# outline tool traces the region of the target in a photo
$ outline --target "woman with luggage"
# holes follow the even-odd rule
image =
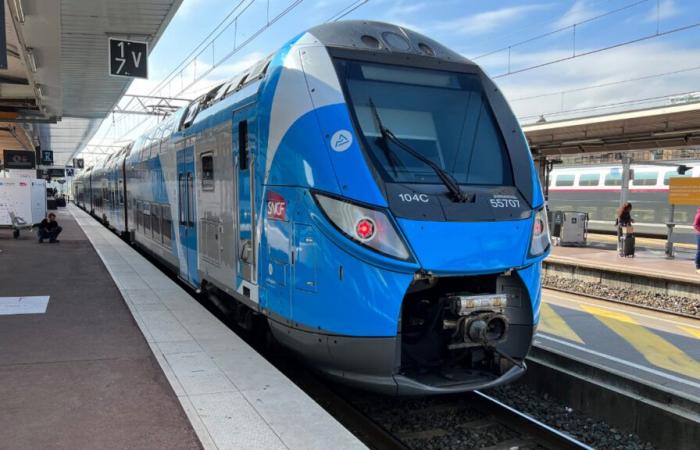
[[[634,230],[632,224],[634,221],[631,216],[632,204],[629,202],[625,202],[618,210],[616,223],[618,231],[620,257],[634,257],[635,247],[635,241]]]

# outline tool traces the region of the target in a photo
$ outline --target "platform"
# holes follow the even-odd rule
[[[588,247],[565,247],[555,246],[546,262],[569,265],[585,268],[607,270],[627,274],[700,285],[700,274],[696,273],[693,260],[685,258],[666,259],[663,250],[643,249],[637,252],[634,258],[625,258],[619,257],[617,252],[614,248]]]
[[[191,448],[290,449],[365,448],[361,443],[331,416],[182,289],[121,240],[78,208],[73,206],[60,211],[58,220],[65,230],[58,245],[39,244],[28,236],[18,241],[0,240],[3,267],[13,266],[17,270],[2,272],[1,295],[50,295],[46,313],[0,316],[0,341],[14,343],[0,348],[0,398],[4,398],[0,414],[0,442],[14,448]]]
[[[655,386],[660,386],[700,403],[700,320],[686,318],[615,303],[595,300],[544,289],[539,328],[535,341],[536,346],[554,350],[583,361],[594,364]]]

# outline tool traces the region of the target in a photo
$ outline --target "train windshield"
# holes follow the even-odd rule
[[[353,109],[357,128],[364,136],[368,154],[386,182],[440,184],[438,173],[425,162],[427,158],[453,177],[461,185],[513,185],[512,171],[504,141],[482,88],[478,76],[461,73],[413,68],[338,59],[336,63],[339,76],[344,84]],[[394,143],[383,138],[378,122],[402,142],[425,157],[419,158]]]

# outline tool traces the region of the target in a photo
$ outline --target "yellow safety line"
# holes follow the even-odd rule
[[[665,248],[666,243],[666,239],[642,238],[637,237],[636,240],[637,243],[642,244],[649,245],[661,248]],[[589,233],[588,241],[598,241],[617,242],[617,236],[613,235],[609,235],[597,234]],[[674,243],[674,246],[691,250],[696,248],[694,244],[684,243]]]
[[[696,339],[700,339],[700,329],[695,328],[686,326],[678,325],[677,326],[677,327]]]
[[[543,302],[542,301],[540,312],[540,322],[537,330],[554,335],[583,344],[584,342],[577,334],[551,306]]]
[[[625,314],[581,304],[580,307],[585,311],[593,315],[609,328],[628,342],[652,364],[658,367],[696,379],[700,377],[700,363],[666,340],[639,324],[629,316]]]

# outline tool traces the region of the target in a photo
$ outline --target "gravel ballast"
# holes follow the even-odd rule
[[[498,387],[484,392],[496,398],[506,404],[556,429],[567,433],[580,441],[597,449],[622,450],[651,450],[656,448],[649,443],[643,442],[637,435],[616,429],[603,421],[595,419],[583,413],[574,410],[553,399],[546,394],[542,395],[527,386],[518,383]]]
[[[543,281],[543,288],[562,289],[568,291],[620,302],[653,308],[674,313],[679,313],[700,318],[700,300],[631,288],[617,287],[611,287],[604,284],[554,276],[544,276]]]

